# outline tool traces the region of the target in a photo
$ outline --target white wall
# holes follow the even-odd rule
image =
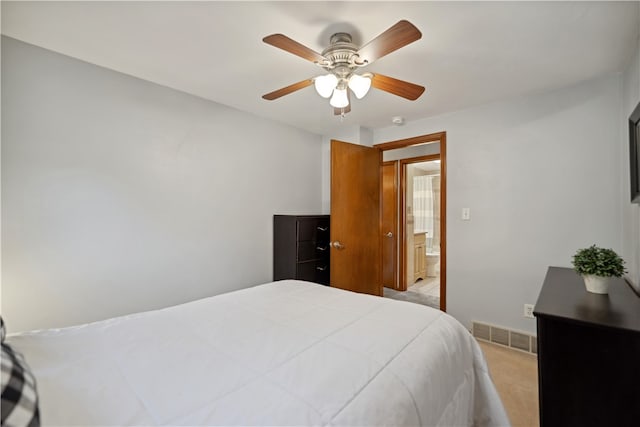
[[[633,285],[640,291],[640,205],[629,203],[630,195],[629,150],[628,118],[640,101],[640,38],[636,46],[635,53],[623,75],[622,91],[623,95],[623,111],[621,123],[622,165],[621,172],[623,207],[622,226],[623,250],[621,255],[627,262],[628,277]]]
[[[322,138],[198,98],[3,37],[2,50],[2,313],[11,331],[63,326],[132,312],[166,306],[268,281],[272,279],[272,214],[321,212]]]
[[[473,319],[530,332],[535,332],[535,321],[522,317],[524,303],[535,303],[548,266],[568,266],[576,250],[594,243],[620,251],[622,247],[620,173],[622,158],[620,144],[620,77],[611,76],[560,90],[470,109],[409,123],[402,127],[388,127],[374,132],[374,144],[443,131],[447,131],[447,311],[468,327]],[[471,221],[460,221],[462,207],[470,207]]]

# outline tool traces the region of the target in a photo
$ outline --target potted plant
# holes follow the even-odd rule
[[[616,252],[611,249],[601,248],[593,245],[587,248],[579,249],[573,257],[572,263],[576,272],[582,275],[584,280],[587,291],[600,294],[607,294],[610,282],[612,277],[621,277],[626,271],[624,267],[624,261]]]

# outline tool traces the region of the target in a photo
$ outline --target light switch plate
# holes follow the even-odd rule
[[[470,219],[470,208],[462,208],[462,220],[469,221]]]

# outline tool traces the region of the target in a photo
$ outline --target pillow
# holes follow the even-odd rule
[[[1,358],[1,425],[9,427],[36,427],[40,426],[37,395],[35,379],[21,354],[13,350],[9,345],[4,343],[5,331],[4,323],[0,316]]]

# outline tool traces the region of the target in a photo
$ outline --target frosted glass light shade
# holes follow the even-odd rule
[[[353,74],[350,78],[348,84],[349,88],[353,91],[354,95],[359,99],[363,98],[368,92],[371,86],[371,78],[362,76],[361,75]]]
[[[333,95],[330,101],[330,105],[336,108],[344,108],[349,105],[349,102],[347,94],[347,88],[341,89],[337,89],[337,88],[333,91]]]
[[[332,74],[326,74],[328,75],[319,76],[314,79],[315,88],[318,94],[324,98],[329,98],[332,94],[338,82],[338,80],[336,76]]]

